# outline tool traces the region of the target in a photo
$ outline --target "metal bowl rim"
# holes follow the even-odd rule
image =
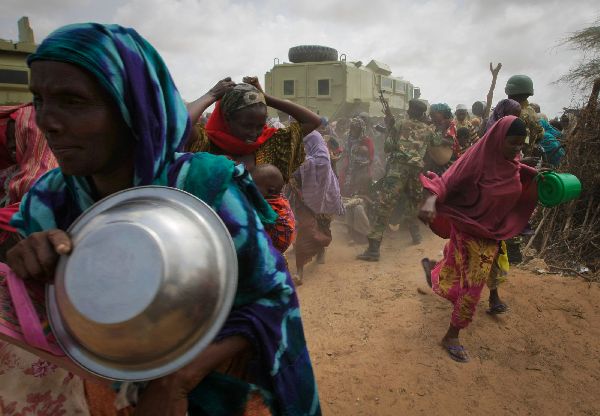
[[[164,200],[174,199],[191,208],[195,207],[213,214],[214,219],[223,227],[222,242],[231,246],[232,257],[226,255],[225,266],[225,272],[229,277],[225,280],[221,310],[217,314],[204,335],[179,356],[170,362],[163,365],[147,369],[137,370],[123,370],[105,364],[107,360],[95,360],[89,351],[80,347],[63,324],[56,300],[54,285],[46,285],[46,310],[51,329],[60,347],[71,360],[88,372],[105,379],[119,381],[144,381],[159,378],[169,374],[181,368],[190,362],[212,342],[220,330],[228,317],[233,304],[238,282],[238,262],[233,240],[221,218],[208,204],[192,194],[182,190],[164,186],[150,185],[126,189],[111,195],[95,203],[76,219],[66,231],[70,234],[74,234],[84,226],[91,218],[121,203],[143,197],[151,197]],[[61,256],[56,269],[55,279],[64,274],[69,256]]]

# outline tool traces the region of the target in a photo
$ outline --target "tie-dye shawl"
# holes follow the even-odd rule
[[[273,222],[276,216],[260,195],[247,173],[225,158],[202,153],[177,153],[187,135],[189,120],[186,108],[162,59],[152,46],[133,30],[114,25],[88,23],[66,26],[51,34],[29,59],[29,63],[38,60],[51,60],[75,64],[91,72],[112,95],[137,142],[135,152],[135,185],[164,185],[176,187],[196,195],[214,208],[225,223],[234,240],[239,262],[239,282],[233,309],[218,339],[236,335],[245,336],[256,349],[255,359],[251,365],[253,385],[219,373],[211,373],[190,395],[190,414],[224,415],[237,414],[251,395],[259,392],[275,414],[290,415],[320,415],[318,395],[304,336],[297,297],[283,258],[272,246],[263,228],[263,222]],[[59,168],[44,175],[26,196],[12,223],[24,235],[54,228],[66,230],[75,219],[96,201],[87,178],[63,175]]]

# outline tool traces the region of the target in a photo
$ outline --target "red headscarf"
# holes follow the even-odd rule
[[[265,125],[261,134],[256,141],[252,143],[248,143],[232,135],[226,122],[220,104],[219,100],[207,123],[205,128],[210,141],[224,151],[227,155],[236,156],[240,156],[249,155],[255,153],[261,145],[265,143],[277,130],[276,128],[271,128]]]
[[[44,136],[35,123],[35,112],[32,103],[15,106],[0,106],[0,129],[4,129],[0,137],[0,182],[0,197],[3,205],[0,211],[0,229],[11,232],[16,231],[9,223],[14,213],[18,211],[20,201],[41,175],[58,166],[56,159],[50,149]],[[14,119],[15,125],[16,165],[10,158],[7,148],[6,126],[9,119]],[[7,236],[3,235],[0,241]]]
[[[432,229],[440,236],[447,238],[449,234],[449,221],[459,230],[475,237],[497,240],[506,240],[519,234],[525,227],[537,203],[537,189],[534,179],[538,171],[521,163],[518,159],[506,160],[501,152],[508,129],[516,117],[508,115],[494,125],[483,138],[465,152],[441,177],[428,171],[427,176],[421,175],[421,182],[426,189],[438,196],[436,208],[439,216],[432,225]]]

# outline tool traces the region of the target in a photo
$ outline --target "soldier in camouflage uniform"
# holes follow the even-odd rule
[[[369,246],[365,252],[357,257],[359,260],[378,261],[381,241],[393,210],[400,201],[404,201],[405,215],[414,242],[419,243],[421,239],[417,221],[418,205],[422,196],[422,191],[419,176],[423,169],[423,158],[430,143],[437,144],[441,141],[441,136],[437,135],[432,127],[425,123],[425,114],[427,107],[423,101],[414,99],[409,102],[408,118],[399,123],[390,115],[386,117],[387,135],[384,146],[387,155],[386,171],[385,176],[376,184],[376,198],[374,210],[372,231],[368,236]]]
[[[517,101],[521,106],[521,113],[520,118],[525,122],[528,133],[526,140],[526,144],[523,150],[525,157],[529,158],[533,157],[537,158],[541,157],[542,152],[540,148],[539,144],[545,132],[539,123],[535,110],[529,105],[528,98],[534,94],[533,82],[529,76],[525,75],[513,75],[507,82],[505,89],[508,98]]]

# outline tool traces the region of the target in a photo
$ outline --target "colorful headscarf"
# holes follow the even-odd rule
[[[504,99],[499,101],[494,109],[487,122],[485,130],[487,132],[491,127],[495,123],[502,118],[521,109],[521,105],[517,101],[510,99]]]
[[[265,97],[260,91],[253,86],[248,84],[237,84],[234,88],[226,93],[221,100],[216,103],[215,108],[206,125],[206,132],[211,142],[224,151],[226,155],[235,156],[240,156],[254,154],[278,129],[265,124],[262,132],[255,142],[250,143],[232,135],[229,128],[226,118],[230,115],[237,111],[250,106],[261,103],[266,105]]]
[[[121,115],[137,141],[142,144],[136,148],[134,185],[146,185],[166,174],[166,168],[173,160],[175,152],[180,149],[190,126],[187,110],[162,59],[156,50],[134,30],[115,25],[103,25],[95,23],[66,25],[51,34],[28,59],[29,65],[37,60],[52,60],[74,64],[88,70],[102,85],[108,91],[119,107]],[[132,74],[131,78],[124,74]],[[149,164],[149,159],[155,163]]]
[[[262,93],[255,87],[249,84],[243,83],[236,85],[233,89],[227,92],[221,99],[221,107],[223,114],[227,117],[239,110],[253,105],[261,103],[266,106],[266,101],[263,93]]]
[[[445,117],[445,118],[450,120],[453,119],[453,114],[451,109],[449,105],[445,103],[437,103],[431,105],[429,110],[430,114],[435,112],[440,113]]]
[[[261,222],[274,222],[276,217],[251,180],[248,173],[225,157],[205,153],[185,154],[176,152],[186,137],[189,123],[187,112],[166,66],[154,48],[133,30],[114,25],[88,23],[63,27],[50,35],[28,61],[47,60],[72,63],[90,72],[113,97],[137,142],[134,150],[136,186],[151,184],[176,187],[197,196],[216,210],[233,237],[239,263],[239,279],[233,308],[217,339],[240,335],[249,340],[257,352],[250,368],[254,378],[252,383],[220,373],[211,373],[189,394],[190,413],[221,415],[238,414],[250,397],[260,392],[273,414],[318,415],[320,411],[318,396],[303,332],[297,296],[283,257],[273,248]],[[23,235],[55,228],[66,230],[78,216],[96,201],[87,178],[64,175],[59,168],[44,175],[25,197],[12,223]]]

